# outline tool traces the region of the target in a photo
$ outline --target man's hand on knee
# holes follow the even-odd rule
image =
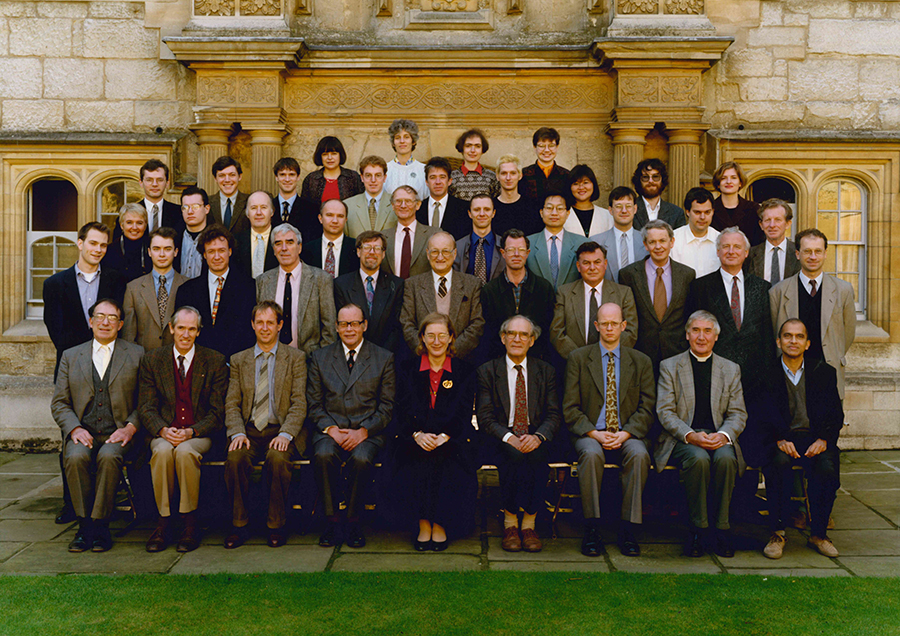
[[[242,448],[250,449],[250,445],[249,438],[244,434],[239,434],[234,437],[231,441],[228,448],[228,452],[235,451]]]
[[[93,447],[93,437],[87,430],[82,427],[78,426],[70,432],[70,438],[74,443],[83,445],[90,449]]]

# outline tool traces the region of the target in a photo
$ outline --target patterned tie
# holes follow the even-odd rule
[[[328,273],[333,279],[335,276],[335,266],[334,243],[330,240],[328,243],[324,269],[326,273]]]
[[[622,233],[620,237],[619,254],[619,270],[623,269],[630,264],[627,237],[626,233]]]
[[[230,224],[232,216],[232,207],[231,200],[229,197],[226,201],[226,207],[223,220],[224,220],[224,224],[226,228],[230,227]]]
[[[288,223],[290,214],[289,211],[288,204],[286,201],[282,201],[282,223]]]
[[[775,246],[772,250],[770,269],[770,283],[774,285],[781,281],[780,269],[780,265],[778,253],[780,248]]]
[[[559,253],[557,245],[558,237],[554,235],[551,238],[550,262],[551,278],[551,282],[556,289],[559,273]]]
[[[740,291],[738,285],[738,280],[737,276],[733,276],[733,282],[731,292],[731,310],[734,322],[737,330],[740,331],[741,327],[740,295]]]
[[[178,362],[178,369],[180,378],[182,382],[185,380],[186,375],[186,371],[184,366],[185,356],[180,354],[177,358]]]
[[[514,413],[513,424],[513,435],[520,436],[528,433],[526,386],[522,366],[518,364],[513,367],[517,372],[515,388]]]
[[[610,351],[608,354],[608,361],[606,374],[607,380],[605,405],[606,405],[605,417],[606,431],[613,433],[617,433],[619,429],[619,421],[617,409],[617,391],[614,356]]]
[[[254,425],[260,432],[267,427],[270,417],[269,384],[269,368],[271,352],[262,352],[263,361],[260,367],[256,382],[252,415]]]
[[[98,357],[97,364],[99,365],[96,369],[101,379],[104,377],[110,360],[110,351],[108,345],[101,345],[98,351]]]
[[[442,276],[439,280],[438,295],[441,299],[445,298],[447,294],[446,277]]]
[[[254,233],[255,239],[255,243],[254,252],[252,260],[252,276],[254,279],[258,277],[263,273],[265,257],[265,243],[263,235]]]
[[[598,307],[597,291],[596,288],[591,288],[591,295],[589,305],[589,318],[587,326],[587,344],[596,344],[599,340],[599,333],[592,322],[597,319]]]
[[[292,294],[291,273],[287,272],[285,276],[284,288],[282,301],[283,319],[283,326],[279,338],[280,342],[287,345],[291,345],[293,332],[292,317]]]
[[[487,281],[487,274],[486,259],[484,245],[485,238],[482,237],[477,240],[474,268],[474,274],[480,280],[483,286]]]
[[[435,202],[433,209],[432,217],[431,222],[431,226],[436,228],[440,226],[440,209],[441,205],[440,202]]]
[[[154,204],[151,211],[152,222],[150,231],[152,232],[159,228],[159,206],[156,204]]]
[[[212,321],[213,325],[215,324],[220,301],[224,281],[224,277],[217,277],[217,284],[212,311]]]
[[[370,228],[373,232],[376,229],[377,213],[375,205],[376,205],[375,198],[370,198],[368,205],[368,213],[370,224]]]
[[[811,280],[810,283],[810,295],[811,297],[815,297],[817,292],[817,284],[815,280]]]
[[[169,295],[167,290],[165,278],[161,276],[159,278],[159,287],[157,299],[160,322],[160,325],[166,325],[166,313]]]
[[[411,239],[409,227],[404,228],[404,236],[402,244],[399,276],[404,279],[408,278],[410,274],[411,258]]]
[[[366,287],[365,292],[368,309],[369,313],[371,314],[374,299],[374,295],[373,276],[366,276]]]
[[[347,361],[348,369],[349,372],[352,372],[354,364],[354,357],[355,353],[356,353],[354,349],[350,349],[348,353],[348,357]]]
[[[654,290],[654,298],[653,302],[656,315],[659,321],[661,322],[667,310],[667,303],[666,288],[663,279],[663,268],[657,266],[657,275]]]

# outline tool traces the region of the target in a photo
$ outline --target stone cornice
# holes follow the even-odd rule
[[[230,66],[248,68],[279,68],[296,65],[307,52],[304,38],[233,35],[235,36],[174,36],[163,38],[163,42],[169,47],[177,60],[188,66],[204,65],[210,63],[226,64]]]
[[[608,61],[616,67],[633,61],[645,64],[656,61],[667,66],[679,66],[684,63],[695,62],[710,65],[721,59],[723,53],[734,41],[734,37],[722,36],[696,37],[630,37],[596,38],[591,45],[591,53],[602,63]]]

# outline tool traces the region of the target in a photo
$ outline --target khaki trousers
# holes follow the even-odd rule
[[[160,516],[167,517],[171,515],[170,502],[175,492],[176,479],[181,494],[179,508],[179,512],[186,513],[196,510],[198,506],[200,478],[200,465],[203,454],[210,450],[213,442],[208,438],[192,438],[175,447],[163,438],[159,437],[151,441],[150,446],[152,453],[150,464],[154,494]]]

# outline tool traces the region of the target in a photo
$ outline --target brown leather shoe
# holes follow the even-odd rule
[[[779,559],[783,556],[783,551],[786,541],[785,535],[773,532],[768,542],[763,551],[764,555],[768,558],[773,559]]]
[[[276,548],[280,547],[286,544],[287,534],[283,528],[276,529],[271,529],[268,538],[267,543],[269,547]]]
[[[522,547],[527,552],[533,553],[541,551],[543,546],[539,538],[534,529],[526,529],[522,531]]]
[[[518,529],[517,527],[508,527],[504,529],[504,533],[501,546],[504,551],[513,552],[518,552],[522,550],[522,544]]]
[[[168,546],[170,541],[168,531],[169,517],[160,517],[156,527],[148,539],[146,546],[146,551],[153,553],[164,551]]]
[[[195,511],[183,514],[184,522],[184,527],[178,541],[176,548],[177,552],[184,553],[193,551],[199,547],[200,539],[200,531],[197,523]]]
[[[826,537],[809,536],[808,546],[814,548],[821,554],[827,557],[834,558],[838,557],[839,553],[831,541],[831,540]]]

